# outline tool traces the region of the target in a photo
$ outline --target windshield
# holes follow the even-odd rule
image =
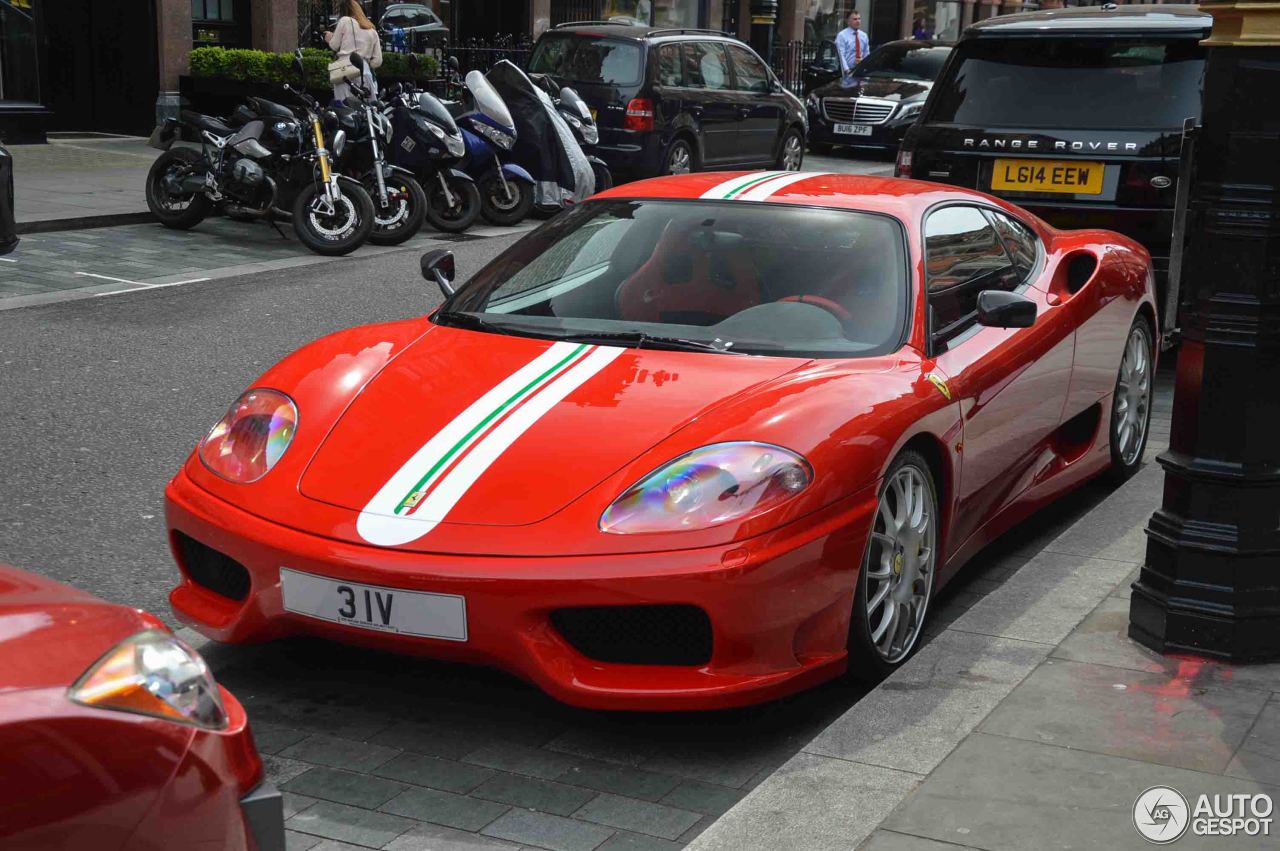
[[[1038,38],[974,39],[956,48],[960,55],[950,74],[935,88],[928,121],[987,127],[1034,127],[1057,128],[1156,129],[1181,127],[1185,118],[1199,116],[1204,53],[1194,39]]]
[[[472,70],[465,76],[465,83],[474,100],[476,109],[480,112],[503,126],[510,128],[515,126],[510,112],[504,100],[480,71]]]
[[[641,80],[641,51],[638,43],[616,39],[574,34],[543,35],[536,45],[528,66],[528,72],[550,74],[558,79],[591,84],[636,85]]]
[[[451,132],[457,132],[457,128],[453,118],[438,98],[428,93],[419,93],[415,109],[443,126]]]
[[[890,44],[873,51],[854,70],[854,76],[874,78],[899,78],[924,81],[936,80],[951,49],[947,47],[936,47],[907,44]]]
[[[652,347],[708,349],[732,353],[824,357],[864,356],[892,351],[901,339],[906,317],[907,280],[902,227],[895,218],[871,213],[785,205],[703,201],[595,200],[579,206],[535,230],[479,272],[437,315],[437,321],[514,334]]]

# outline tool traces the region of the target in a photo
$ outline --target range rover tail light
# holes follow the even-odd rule
[[[895,177],[910,178],[912,175],[912,164],[913,156],[911,151],[905,150],[900,150],[898,154],[895,166]]]
[[[624,129],[634,131],[651,131],[654,127],[654,115],[653,102],[647,98],[633,98],[627,105],[625,114]]]

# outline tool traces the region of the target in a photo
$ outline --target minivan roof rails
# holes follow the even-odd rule
[[[580,21],[570,21],[554,25],[551,29],[558,29],[584,25],[599,26],[636,26],[635,24],[618,21],[600,20],[582,20]]]
[[[705,28],[665,28],[652,30],[647,34],[650,36],[672,34],[703,34],[723,36],[729,35],[722,30],[718,30]]]

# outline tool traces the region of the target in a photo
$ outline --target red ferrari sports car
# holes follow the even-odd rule
[[[0,847],[10,851],[83,851],[197,849],[212,851],[284,851],[281,793],[263,782],[263,769],[241,705],[212,679],[202,659],[151,614],[113,604],[53,581],[0,564]]]
[[[760,172],[683,175],[632,183],[596,196],[524,237],[453,292],[451,254],[432,251],[422,265],[450,296],[431,316],[345,330],[307,345],[263,374],[211,430],[167,488],[167,518],[182,579],[169,598],[180,619],[219,641],[247,642],[300,634],[506,668],[566,702],[588,707],[655,710],[728,707],[769,699],[851,671],[882,676],[914,651],[933,596],[980,547],[1033,510],[1098,473],[1126,476],[1140,464],[1149,419],[1156,332],[1149,255],[1134,241],[1107,231],[1063,232],[990,195],[921,182],[839,174]]]

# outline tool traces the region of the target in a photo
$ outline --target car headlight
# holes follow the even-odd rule
[[[919,115],[922,110],[923,104],[922,100],[917,102],[909,103],[901,107],[895,119],[900,120],[914,117]]]
[[[814,112],[818,112],[820,107],[820,102],[818,97],[814,93],[807,96],[805,103],[808,109]]]
[[[255,389],[242,394],[199,444],[198,453],[205,466],[216,475],[235,483],[250,483],[259,479],[272,469],[289,447],[297,428],[298,412],[293,401],[284,393],[268,389]]]
[[[745,519],[765,512],[796,496],[812,482],[812,467],[803,457],[785,448],[765,443],[743,441],[714,444],[694,450],[675,459],[629,488],[606,509],[599,521],[601,531],[617,534],[694,530]]]
[[[149,630],[127,638],[94,663],[68,691],[71,701],[90,707],[141,714],[215,730],[226,727],[227,718],[220,691],[207,666],[198,653],[173,635],[156,630]]]

